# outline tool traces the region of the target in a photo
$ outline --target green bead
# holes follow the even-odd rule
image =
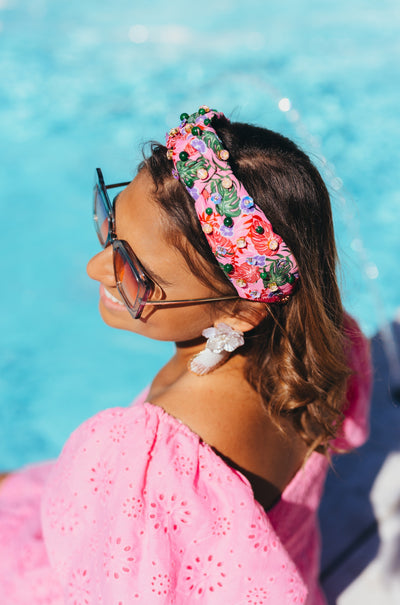
[[[201,115],[204,115],[206,112],[204,108],[202,108],[204,107],[200,108],[198,113]]]
[[[226,217],[223,222],[226,227],[231,227],[233,225],[233,221],[231,217]]]
[[[185,113],[183,113],[180,115],[180,119],[181,121],[186,120],[189,118],[189,114]]]
[[[191,133],[195,136],[201,136],[202,132],[200,128],[196,127],[193,127]]]
[[[204,125],[208,126],[211,122],[212,121],[208,118],[207,117],[204,121]]]
[[[180,160],[184,162],[188,160],[189,156],[189,154],[185,151],[181,151],[179,155]]]
[[[264,272],[261,272],[260,275],[261,279],[266,280],[268,277],[268,273]]]
[[[226,273],[230,273],[233,272],[234,268],[233,265],[228,263],[223,266],[223,268]]]
[[[194,186],[194,182],[193,179],[187,179],[186,182],[186,184],[188,188],[192,188]]]
[[[263,234],[264,232],[264,228],[260,225],[258,225],[255,229],[258,234]]]
[[[211,207],[207,207],[205,210],[205,211],[207,215],[211,215],[213,213],[213,209]]]

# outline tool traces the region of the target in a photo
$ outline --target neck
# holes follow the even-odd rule
[[[181,375],[188,371],[187,367],[190,360],[201,351],[204,349],[206,340],[202,337],[188,341],[175,343],[175,353],[170,362],[178,370]]]
[[[188,367],[189,361],[205,347],[205,338],[199,338],[189,341],[175,343],[176,348],[175,353],[172,357],[156,376],[153,381],[151,390],[153,394],[158,394],[170,388],[184,377],[191,373]],[[238,372],[243,373],[243,369],[245,358],[237,352],[234,352],[222,366],[214,370],[215,375],[222,373]],[[193,378],[198,378],[194,374]]]

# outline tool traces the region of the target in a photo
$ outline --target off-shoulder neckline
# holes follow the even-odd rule
[[[277,509],[282,502],[288,499],[291,493],[296,491],[297,486],[306,472],[311,470],[317,465],[317,461],[324,456],[314,451],[305,463],[295,474],[282,492],[278,500],[274,503],[272,507],[265,509],[259,501],[255,499],[254,492],[250,481],[241,471],[229,465],[223,457],[209,444],[203,440],[201,436],[194,431],[186,424],[178,418],[165,410],[163,407],[146,400],[137,403],[132,406],[141,405],[148,410],[150,410],[158,415],[158,417],[171,424],[176,429],[178,429],[198,444],[208,452],[211,457],[215,457],[219,463],[225,466],[227,470],[246,485],[252,498],[262,509],[267,515]]]

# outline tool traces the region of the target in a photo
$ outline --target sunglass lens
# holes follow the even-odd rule
[[[96,184],[94,192],[94,217],[96,229],[101,245],[104,246],[107,242],[109,230],[109,217],[106,205],[102,195],[101,191]]]
[[[130,264],[121,250],[118,247],[114,249],[114,264],[115,274],[120,291],[125,300],[130,306],[133,309],[137,303],[139,287],[137,278]]]

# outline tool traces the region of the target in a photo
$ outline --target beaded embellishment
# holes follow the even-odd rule
[[[195,208],[206,238],[222,270],[235,287],[240,297],[261,302],[286,302],[292,292],[299,277],[297,263],[291,251],[281,237],[273,231],[272,225],[239,180],[235,177],[229,164],[229,151],[224,149],[221,141],[211,125],[211,119],[215,116],[219,117],[224,115],[203,105],[198,111],[189,116],[186,112],[180,116],[181,122],[179,126],[170,130],[166,137],[167,156],[174,164],[172,174],[182,182],[195,202]]]

